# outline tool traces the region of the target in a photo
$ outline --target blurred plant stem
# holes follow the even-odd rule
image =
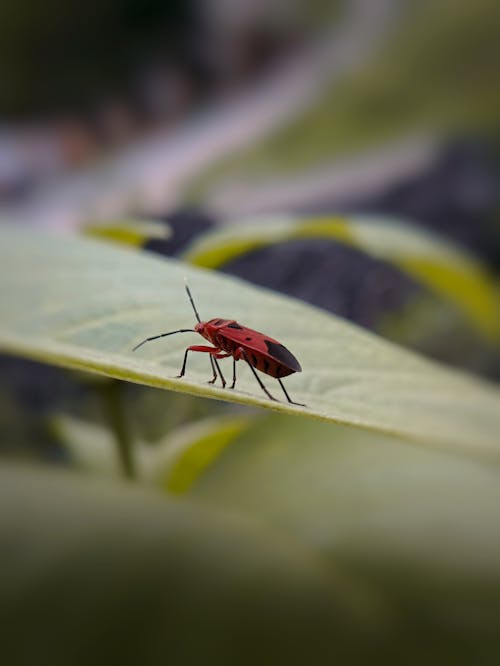
[[[137,478],[137,468],[135,463],[133,447],[133,441],[124,411],[123,382],[116,380],[112,380],[100,384],[98,390],[101,396],[104,416],[113,434],[116,444],[116,449],[119,461],[124,477],[128,480],[133,480]]]

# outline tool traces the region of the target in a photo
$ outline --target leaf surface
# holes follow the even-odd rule
[[[228,277],[195,268],[173,261],[76,237],[62,237],[3,228],[0,249],[0,305],[1,311],[0,346],[3,350],[48,362],[163,388],[299,414],[386,432],[490,460],[500,461],[500,394],[494,385],[427,361],[351,324],[315,308]],[[192,354],[184,380],[177,379],[185,346],[201,342],[194,333],[180,334],[145,346],[133,354],[132,347],[147,336],[193,326],[193,314],[184,292],[183,277],[187,276],[202,318],[231,317],[282,342],[300,361],[304,371],[285,379],[287,390],[295,400],[306,403],[307,408],[271,401],[263,395],[249,370],[240,363],[237,390],[221,389],[205,383],[211,375],[208,358],[201,354]],[[267,385],[280,399],[279,387],[271,378],[264,378]],[[230,376],[230,359],[223,367]]]

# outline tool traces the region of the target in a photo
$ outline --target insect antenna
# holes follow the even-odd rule
[[[202,322],[196,308],[191,292],[187,283],[187,281],[185,281],[185,288],[189,299],[193,308],[196,318],[198,322]]]
[[[136,351],[140,347],[146,343],[160,338],[172,335],[177,333],[190,332],[197,332],[193,329],[180,329],[178,330],[164,333],[147,338],[142,341],[133,348],[132,351]]]

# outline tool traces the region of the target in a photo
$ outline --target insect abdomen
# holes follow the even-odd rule
[[[233,354],[239,348],[244,348],[246,357],[253,367],[266,374],[275,378],[282,378],[294,373],[296,371],[289,368],[278,361],[256,351],[248,348],[242,344],[229,339],[219,334],[219,341],[220,346],[226,353]]]
[[[294,373],[295,371],[290,369],[282,364],[263,355],[251,354],[250,353],[252,364],[255,368],[266,374],[275,378],[282,378]],[[256,359],[252,358],[256,356],[257,363],[252,362]]]

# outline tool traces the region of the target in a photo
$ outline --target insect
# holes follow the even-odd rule
[[[196,345],[189,346],[185,351],[182,367],[178,377],[184,377],[189,351],[209,353],[213,376],[209,383],[215,383],[218,372],[223,388],[227,385],[217,360],[229,357],[233,357],[233,378],[230,388],[234,389],[236,382],[236,362],[240,360],[246,361],[262,390],[272,400],[276,400],[267,389],[257,373],[256,369],[277,379],[289,403],[305,406],[292,400],[285,388],[281,378],[302,370],[298,361],[288,349],[276,340],[264,334],[241,325],[235,320],[215,318],[205,322],[201,321],[190,290],[186,283],[186,291],[198,322],[193,329],[181,329],[156,335],[145,339],[134,347],[133,352],[148,342],[178,333],[197,332],[214,346]]]

